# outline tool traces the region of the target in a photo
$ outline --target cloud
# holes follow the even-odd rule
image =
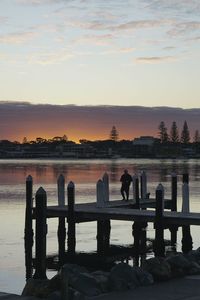
[[[70,59],[74,57],[74,54],[72,53],[67,49],[63,49],[56,52],[40,52],[32,54],[29,56],[28,61],[31,64],[38,64],[42,65],[57,64],[62,63],[62,62]]]
[[[180,16],[181,14],[186,16],[189,15],[194,15],[194,14],[198,15],[200,12],[200,4],[199,0],[189,0],[191,1],[185,0],[143,0],[144,4],[145,2],[145,7],[153,10],[154,11],[161,11],[164,16],[167,13],[173,14],[171,13],[177,14]]]
[[[0,43],[9,44],[18,44],[25,43],[31,40],[37,36],[39,34],[36,32],[17,32],[13,33],[9,33],[4,35],[0,35]]]
[[[163,50],[170,51],[175,50],[177,48],[173,46],[167,46],[163,48]]]
[[[196,21],[192,21],[188,22],[185,22],[177,23],[172,29],[168,31],[168,34],[173,37],[181,36],[186,34],[190,34],[192,33],[200,30],[200,22]]]
[[[66,1],[64,0],[16,0],[16,3],[20,4],[29,5],[41,5],[52,4],[63,3]]]
[[[110,45],[112,43],[114,36],[111,34],[105,34],[103,35],[85,35],[79,38],[72,41],[72,43],[79,44],[92,44],[97,46],[101,46]]]
[[[157,129],[160,122],[163,120],[170,129],[172,121],[176,121],[179,128],[182,128],[184,120],[186,119],[191,132],[200,127],[200,109],[186,109],[166,107],[153,107],[131,106],[87,106],[38,104],[34,105],[26,102],[5,102],[0,102],[0,139],[22,140],[25,135],[29,139],[39,136],[46,137],[60,136],[66,133],[70,139],[79,139],[83,138],[90,139],[104,139],[108,138],[111,127],[115,125],[120,134],[120,138],[132,139],[136,136],[145,135],[152,135],[157,136]]]
[[[139,57],[135,59],[135,62],[141,64],[155,64],[159,63],[172,61],[176,61],[178,59],[174,56],[155,56],[153,57]]]
[[[136,50],[134,49],[136,48],[131,47],[127,47],[125,48],[116,48],[107,50],[100,53],[101,55],[105,55],[120,54],[124,54],[131,53]]]
[[[168,24],[168,21],[164,20],[141,20],[137,21],[131,21],[126,23],[120,24],[114,27],[112,27],[109,29],[118,30],[137,29],[149,29],[151,28],[160,27],[161,25]]]

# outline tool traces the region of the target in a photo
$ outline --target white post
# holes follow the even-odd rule
[[[104,186],[104,200],[105,202],[109,202],[109,177],[107,173],[105,172],[102,178],[102,179]]]
[[[188,183],[184,182],[186,183],[183,183],[182,188],[182,212],[188,213],[189,211],[190,213],[189,202],[189,187]]]
[[[132,183],[133,191],[133,200],[136,201],[136,180],[138,179],[138,175],[136,174],[132,176],[132,181],[133,179]]]
[[[61,173],[60,176],[59,176],[57,181],[58,193],[58,205],[60,206],[64,206],[65,204],[65,179],[63,175]]]
[[[104,207],[105,206],[104,195],[104,184],[102,180],[101,179],[97,181],[96,190],[97,202],[96,206],[100,208],[100,207]]]
[[[147,181],[146,172],[144,171],[142,171],[140,176],[141,178],[141,196],[142,200],[145,200],[147,195]]]

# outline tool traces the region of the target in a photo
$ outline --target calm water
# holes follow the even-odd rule
[[[66,182],[74,181],[76,188],[76,202],[94,201],[96,193],[96,183],[106,170],[110,177],[110,183],[111,199],[121,199],[119,178],[125,168],[127,168],[131,174],[145,170],[148,178],[148,191],[154,197],[157,184],[161,182],[165,188],[165,195],[170,197],[170,174],[175,171],[178,175],[178,195],[179,199],[178,206],[180,210],[181,204],[181,175],[187,171],[190,175],[190,189],[191,211],[200,211],[200,160],[163,160],[135,159],[126,160],[121,160],[30,160],[0,160],[0,245],[1,249],[0,254],[0,291],[7,291],[17,293],[21,293],[25,283],[23,236],[24,226],[25,196],[25,179],[31,173],[34,183],[34,194],[41,185],[46,190],[49,204],[57,204],[57,197],[56,184],[57,178],[61,173],[65,176]],[[94,223],[83,224],[77,225],[77,250],[96,250],[96,227]],[[131,228],[131,222],[125,222],[113,221],[112,226],[111,241],[113,244],[132,243]],[[48,235],[47,250],[49,254],[57,252],[57,240],[56,236],[57,226],[57,220],[48,220]],[[198,227],[192,227],[192,231],[194,242],[194,248],[198,247],[199,243],[198,236]],[[153,237],[153,231],[150,226],[148,230],[148,236]],[[53,272],[48,273],[49,278],[53,276]],[[180,233],[178,243],[180,247]]]

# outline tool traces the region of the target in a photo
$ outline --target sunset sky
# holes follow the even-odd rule
[[[84,0],[0,0],[0,101],[24,101],[36,104],[68,105],[73,104],[80,106],[89,105],[142,106],[147,107],[164,106],[186,108],[200,108],[200,0],[194,0]],[[0,138],[6,134],[1,129]]]

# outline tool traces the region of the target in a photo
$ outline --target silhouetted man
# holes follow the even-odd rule
[[[131,176],[128,172],[129,171],[125,169],[124,172],[125,173],[121,176],[120,181],[122,183],[121,190],[121,194],[123,198],[123,200],[124,200],[128,201],[129,197],[129,188],[132,181],[132,177]]]

